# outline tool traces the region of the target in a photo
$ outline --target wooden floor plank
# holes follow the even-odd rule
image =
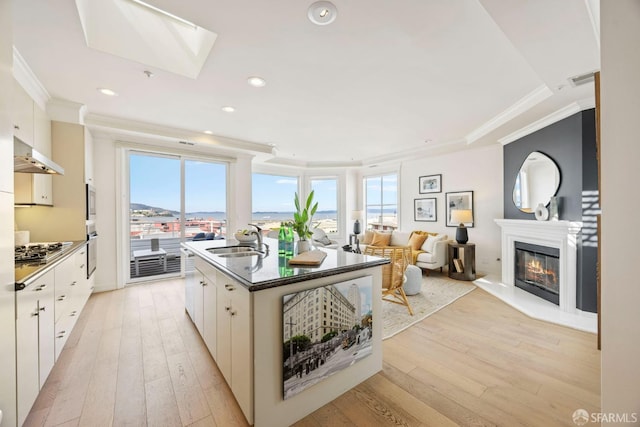
[[[188,425],[208,416],[210,412],[207,400],[201,388],[197,377],[192,366],[187,352],[172,355],[167,357],[171,380],[181,419],[184,426]]]
[[[145,387],[146,415],[147,423],[148,427],[182,426],[182,424],[170,377],[163,377],[146,383]]]

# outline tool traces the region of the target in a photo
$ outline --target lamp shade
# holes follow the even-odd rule
[[[451,223],[458,224],[472,223],[473,222],[473,218],[472,211],[470,210],[452,210],[451,213]]]
[[[363,214],[363,210],[354,210],[353,212],[352,210],[351,219],[354,220],[359,220],[362,218]]]

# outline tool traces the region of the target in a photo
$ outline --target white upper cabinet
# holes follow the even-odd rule
[[[18,82],[14,80],[13,89],[12,107],[13,115],[14,136],[20,139],[24,142],[32,146],[34,145],[34,103],[32,99],[29,95]]]
[[[45,112],[34,102],[23,88],[14,79],[13,108],[14,136],[31,146],[44,155],[51,158],[52,150],[51,121]],[[15,204],[53,206],[53,188],[51,175],[43,174],[18,173],[14,175]]]

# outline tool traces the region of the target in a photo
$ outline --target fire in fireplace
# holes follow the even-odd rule
[[[521,242],[515,242],[515,285],[520,288],[531,293],[547,300],[559,306],[559,266],[560,252],[558,248],[554,248]]]

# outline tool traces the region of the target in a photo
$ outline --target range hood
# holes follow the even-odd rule
[[[53,174],[64,175],[64,169],[59,165],[43,155],[30,146],[14,136],[14,172],[27,173]]]

